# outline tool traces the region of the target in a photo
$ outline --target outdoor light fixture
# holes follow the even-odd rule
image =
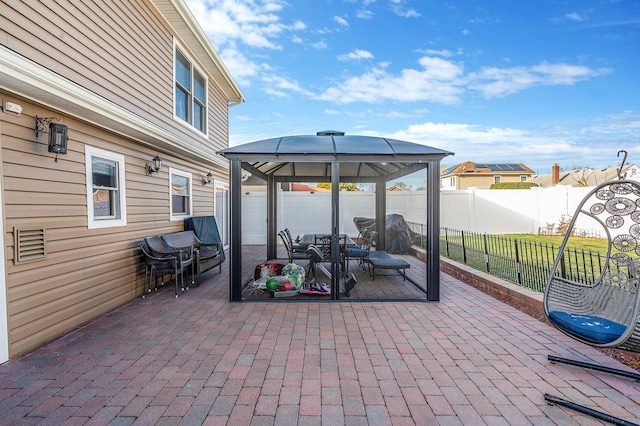
[[[68,126],[62,124],[54,123],[50,123],[49,126],[48,151],[58,154],[66,154],[67,152],[68,130]]]
[[[157,155],[153,158],[152,162],[147,162],[146,165],[147,170],[148,174],[158,173],[161,167],[162,163],[162,162],[161,158]]]
[[[68,130],[68,126],[61,124],[51,122],[54,121],[59,121],[59,118],[53,117],[36,117],[36,126],[35,130],[37,139],[41,134],[48,133],[48,152],[56,153],[55,161],[57,161],[58,154],[67,154]]]
[[[212,183],[213,181],[213,176],[211,172],[209,172],[206,176],[202,178],[202,182],[205,186]]]

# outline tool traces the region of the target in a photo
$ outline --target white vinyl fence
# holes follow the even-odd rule
[[[475,189],[456,191],[440,191],[440,226],[476,232],[495,234],[524,233],[537,233],[540,227],[544,228],[549,224],[558,224],[563,216],[572,216],[578,204],[592,188],[580,188],[558,186],[550,188],[533,188],[529,190],[499,190]],[[289,228],[294,238],[301,234],[329,232],[331,225],[331,192],[300,192],[278,191],[278,230]],[[243,244],[266,244],[266,192],[251,192],[242,196]],[[375,217],[375,194],[371,192],[340,192],[340,232],[355,236],[359,233],[352,222],[354,217]],[[387,214],[397,213],[403,216],[407,222],[426,223],[427,199],[425,191],[387,192]]]

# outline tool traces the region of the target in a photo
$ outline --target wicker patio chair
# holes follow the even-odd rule
[[[633,181],[617,181],[600,184],[581,201],[573,217],[549,276],[544,298],[545,311],[552,324],[565,333],[576,339],[593,346],[616,348],[640,353],[640,326],[639,322],[640,302],[638,287],[640,275],[640,183]],[[578,222],[590,217],[590,222],[599,224],[604,232],[608,241],[608,248],[600,270],[595,272],[591,284],[586,284],[575,277],[567,277],[568,262],[572,260],[565,251],[566,245]],[[589,278],[587,272],[583,272],[583,277]]]
[[[638,287],[640,276],[640,182],[627,180],[605,182],[594,188],[580,203],[569,225],[548,279],[544,296],[544,309],[549,320],[559,330],[575,339],[592,346],[604,348],[615,348],[640,353],[640,294]],[[585,223],[589,224],[604,233],[607,240],[607,251],[599,266],[590,270],[583,266],[579,273],[575,273],[576,263],[585,262],[567,249],[567,243]],[[634,378],[640,381],[640,374],[631,372],[549,355],[549,360],[554,363],[561,363]],[[544,398],[550,403],[564,406],[592,416],[610,421],[613,417],[569,401],[562,400],[546,393]]]

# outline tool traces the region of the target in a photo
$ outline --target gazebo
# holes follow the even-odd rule
[[[420,144],[380,137],[349,135],[336,131],[323,131],[313,135],[277,137],[231,147],[218,153],[230,161],[230,301],[241,301],[243,284],[242,267],[242,169],[267,182],[267,258],[276,258],[277,248],[277,186],[279,182],[328,182],[332,183],[331,208],[332,215],[331,226],[331,258],[332,270],[339,270],[339,247],[338,238],[340,226],[339,183],[373,183],[375,187],[375,220],[377,229],[385,229],[386,211],[386,183],[424,169],[427,171],[427,215],[425,219],[427,235],[425,287],[428,301],[439,301],[439,207],[440,163],[441,159],[454,153]],[[339,273],[332,275],[332,299],[339,299]],[[376,249],[385,250],[385,232],[379,232],[376,242]]]

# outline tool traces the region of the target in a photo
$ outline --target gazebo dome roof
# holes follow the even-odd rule
[[[316,178],[329,176],[330,171],[329,162],[341,162],[340,172],[341,180],[349,179],[382,178],[389,180],[409,174],[426,167],[427,163],[434,161],[438,162],[443,158],[454,153],[421,144],[375,136],[347,135],[340,131],[328,130],[312,135],[286,136],[267,139],[228,148],[218,153],[231,160],[239,160],[245,163],[244,168],[264,178],[269,175],[297,178]]]

